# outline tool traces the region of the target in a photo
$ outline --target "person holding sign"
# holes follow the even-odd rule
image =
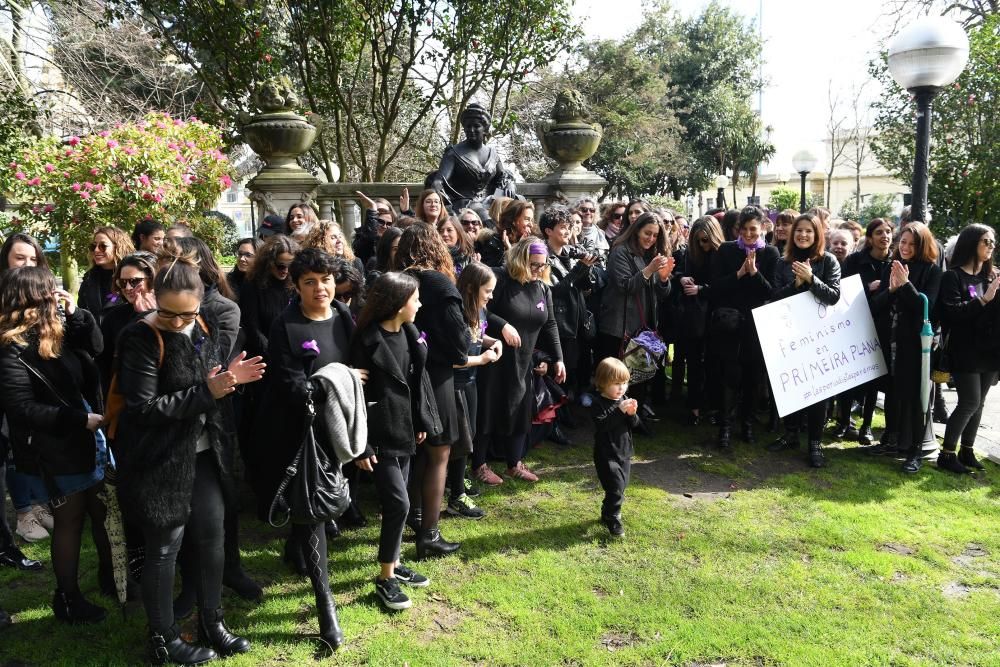
[[[755,402],[761,394],[760,387],[764,371],[764,363],[757,332],[750,311],[768,301],[773,289],[772,281],[779,258],[777,248],[765,245],[763,227],[766,216],[759,207],[749,206],[741,210],[738,219],[738,239],[722,244],[711,259],[711,297],[713,309],[709,321],[709,347],[722,365],[721,384],[719,447],[728,448],[730,444],[731,412],[741,391],[740,406],[743,439],[750,443],[755,442],[752,425]]]
[[[825,240],[818,219],[808,214],[799,215],[793,224],[789,241],[786,246],[783,260],[778,263],[775,275],[775,289],[773,295],[775,301],[808,291],[820,303],[830,306],[836,305],[840,298],[840,266],[835,256],[825,250]],[[799,448],[799,431],[805,426],[807,430],[809,445],[808,465],[818,468],[825,464],[821,446],[822,431],[826,420],[825,401],[821,400],[784,418],[785,435],[768,447],[772,451]]]
[[[884,349],[889,366],[891,380],[886,402],[888,412],[894,413],[898,431],[898,451],[907,457],[902,470],[910,474],[918,472],[921,466],[921,445],[925,429],[925,415],[930,406],[920,405],[921,367],[922,346],[920,336],[923,324],[923,305],[920,294],[927,296],[929,313],[934,313],[943,271],[937,266],[938,246],[928,227],[919,221],[908,224],[901,232],[892,263],[883,273],[878,290],[871,303],[880,339],[889,343]]]

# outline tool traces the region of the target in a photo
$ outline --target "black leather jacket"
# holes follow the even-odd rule
[[[839,263],[831,253],[825,253],[821,258],[809,262],[814,276],[810,283],[796,286],[791,263],[783,259],[778,262],[774,282],[775,287],[772,297],[774,301],[807,291],[812,293],[820,302],[831,306],[836,304],[840,298],[840,283],[841,275]]]

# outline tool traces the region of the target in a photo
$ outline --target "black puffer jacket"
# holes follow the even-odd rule
[[[99,375],[92,357],[102,350],[102,339],[94,317],[88,311],[78,308],[67,318],[61,356],[47,361],[39,356],[37,341],[24,346],[7,345],[0,348],[0,405],[7,416],[10,442],[16,467],[19,471],[34,475],[55,475],[84,473],[95,469],[95,442],[93,432],[86,429],[88,413],[83,404],[84,398],[96,414],[103,413]]]
[[[777,265],[774,282],[773,301],[779,300],[803,292],[811,292],[819,302],[831,306],[836,304],[840,298],[840,267],[835,257],[830,253],[825,253],[821,258],[810,261],[813,277],[811,282],[796,286],[791,262],[784,260],[780,260]]]
[[[164,364],[158,368],[159,350],[156,335],[148,325],[138,322],[125,329],[119,337],[120,358],[119,385],[126,403],[120,420],[116,442],[119,454],[119,491],[125,512],[136,520],[160,528],[176,527],[186,523],[190,511],[198,440],[205,430],[221,476],[223,491],[231,496],[233,491],[230,473],[233,449],[231,421],[223,415],[224,401],[216,400],[209,391],[206,380],[209,370],[222,363],[214,323],[206,317],[210,332],[206,334],[197,323],[193,335],[160,330],[164,344]]]

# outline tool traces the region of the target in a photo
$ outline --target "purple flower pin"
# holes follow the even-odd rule
[[[975,286],[970,284],[968,287],[968,290],[970,297],[974,299],[978,298],[978,295]]]
[[[487,329],[488,325],[488,324],[486,320],[481,320],[480,325],[480,332],[481,336],[486,334],[485,333]]]
[[[427,336],[426,332],[422,331],[421,331],[417,342],[426,345],[427,337]]]
[[[118,294],[114,293],[109,293],[107,296],[107,301],[110,303],[115,304],[118,302],[119,298]]]
[[[540,300],[535,306],[540,311],[544,312],[545,308],[545,304],[544,300]]]
[[[312,340],[304,341],[302,344],[302,350],[313,351],[316,355],[320,355],[320,349],[316,340]]]

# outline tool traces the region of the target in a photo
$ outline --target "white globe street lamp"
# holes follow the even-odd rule
[[[800,175],[800,213],[804,213],[806,209],[806,176],[816,167],[818,160],[814,153],[807,149],[803,149],[793,154],[792,163],[794,170]]]
[[[927,208],[928,170],[931,126],[931,101],[939,90],[955,81],[967,64],[969,53],[968,37],[960,25],[943,17],[924,17],[898,34],[889,46],[888,57],[889,71],[897,83],[914,95],[917,106],[917,126],[914,169],[912,184],[912,220],[923,222]]]
[[[725,188],[729,185],[730,181],[729,177],[723,173],[717,176],[715,180],[717,191],[717,206],[721,208],[726,208],[725,193]]]

